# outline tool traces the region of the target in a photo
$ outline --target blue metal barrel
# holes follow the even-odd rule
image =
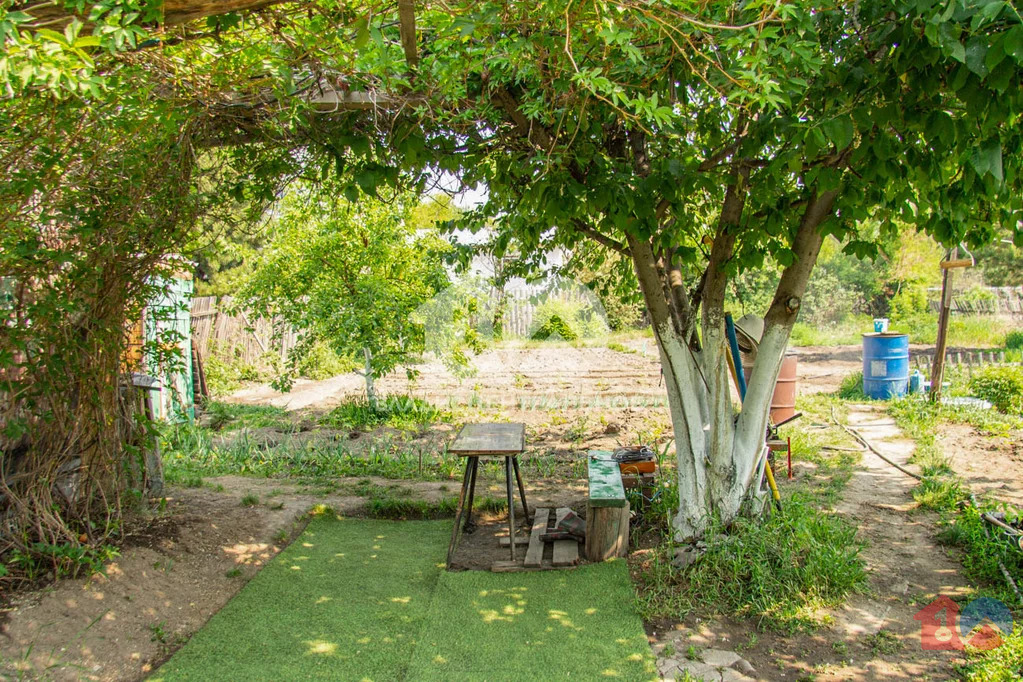
[[[868,397],[881,400],[906,395],[909,383],[909,339],[907,334],[885,333],[863,334],[863,391]]]

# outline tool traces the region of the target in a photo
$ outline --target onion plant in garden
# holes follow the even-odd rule
[[[218,3],[182,0],[170,8],[142,11],[133,0],[67,5],[15,1],[0,11],[0,85],[0,162],[8,181],[2,188],[0,264],[13,294],[0,347],[6,518],[13,537],[46,533],[78,538],[69,505],[49,499],[54,468],[80,457],[88,477],[111,481],[106,500],[127,484],[126,435],[107,426],[117,401],[123,330],[153,263],[176,248],[208,209],[234,203],[259,208],[278,197],[288,180],[329,181],[348,199],[423,188],[426,179],[448,173],[488,190],[486,203],[458,219],[459,227],[491,230],[496,253],[518,253],[524,265],[541,265],[549,252],[590,243],[619,267],[633,269],[658,342],[678,451],[678,536],[689,538],[736,519],[747,500],[766,425],[771,389],[825,235],[835,235],[850,253],[869,256],[898,223],[918,227],[946,244],[979,245],[1004,228],[1020,242],[1023,23],[1012,3],[876,0],[832,4],[669,0],[656,6],[632,0],[414,3],[238,0],[226,14]],[[768,255],[784,267],[766,315],[766,330],[741,415],[733,415],[725,356],[725,291],[735,277],[760,267]]]

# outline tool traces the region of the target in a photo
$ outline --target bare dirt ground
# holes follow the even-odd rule
[[[940,444],[955,472],[965,480],[973,492],[978,494],[985,493],[997,500],[1019,507],[1023,507],[1023,431],[1012,431],[1003,435],[985,435],[973,426],[958,424],[947,426],[941,435]]]
[[[40,590],[20,592],[7,604],[0,642],[0,674],[38,679],[141,680],[224,605],[258,569],[299,532],[309,509],[323,503],[345,515],[360,515],[367,500],[352,493],[353,479],[319,491],[298,481],[221,477],[206,479],[204,488],[171,488],[166,508],[134,523],[138,530],[105,573],[85,580],[63,580]],[[914,482],[867,453],[862,468],[849,483],[838,511],[861,526],[872,589],[833,615],[834,625],[813,635],[784,636],[756,631],[754,624],[723,619],[652,625],[654,645],[675,642],[741,650],[762,679],[789,680],[814,673],[818,679],[946,679],[951,658],[921,652],[912,615],[935,595],[963,589],[954,559],[934,543],[932,519],[915,509],[908,491]],[[653,344],[641,339],[630,343],[631,353],[600,348],[528,348],[491,351],[481,356],[478,376],[461,382],[433,365],[420,366],[421,376],[411,393],[442,404],[458,403],[458,420],[512,420],[526,423],[529,448],[523,466],[530,506],[577,506],[586,500],[582,476],[540,483],[529,478],[547,455],[564,465],[581,464],[584,450],[629,443],[666,441],[669,427]],[[359,377],[345,376],[321,382],[301,382],[291,394],[281,395],[264,386],[244,390],[234,397],[241,403],[283,405],[295,413],[296,423],[309,422],[344,396],[362,394]],[[800,393],[834,391],[846,374],[860,369],[859,347],[798,348]],[[1004,466],[1019,475],[1019,445],[989,451],[989,440],[952,432],[947,437],[962,445],[957,464],[992,478],[991,457],[1005,457]],[[474,569],[506,554],[496,548],[495,535],[504,532],[503,518],[490,516],[462,546],[455,562]],[[377,432],[359,435],[355,442],[413,439],[432,452],[449,441],[457,424],[442,424],[424,433]],[[376,485],[403,488],[413,498],[435,500],[458,493],[458,475],[444,482],[370,480]],[[883,413],[866,410],[853,415],[864,423],[863,434],[892,448],[891,456],[905,460],[909,448],[894,439]],[[352,444],[350,434],[294,429],[286,433],[260,430],[261,436],[277,442],[287,438],[341,438]],[[382,393],[407,393],[411,389],[403,374],[380,381]],[[892,654],[878,651],[873,636],[883,628],[900,644]],[[503,481],[493,475],[480,482],[485,495],[503,497]],[[476,561],[473,547],[485,545],[491,553]],[[242,497],[256,495],[256,506],[242,506]],[[1007,480],[1000,471],[993,488]]]

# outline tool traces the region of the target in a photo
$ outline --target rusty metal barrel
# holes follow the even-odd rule
[[[794,415],[797,390],[797,355],[788,352],[784,357],[774,389],[771,402],[770,415],[771,422],[776,424]],[[747,379],[752,371],[752,365],[744,364],[744,371]]]

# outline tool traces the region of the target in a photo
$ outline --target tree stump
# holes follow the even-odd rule
[[[627,553],[629,537],[630,515],[629,506],[626,501],[625,507],[587,506],[585,553],[587,560],[597,562],[616,557],[624,557]]]

